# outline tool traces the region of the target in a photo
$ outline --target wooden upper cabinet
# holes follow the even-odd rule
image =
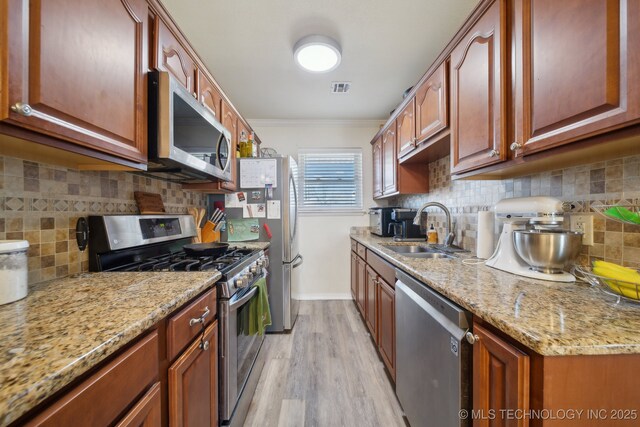
[[[198,92],[198,100],[213,113],[219,122],[221,118],[221,112],[222,96],[215,86],[201,70],[197,70],[198,78],[197,82]]]
[[[384,195],[394,194],[398,192],[397,183],[397,165],[396,142],[396,136],[395,127],[391,126],[389,129],[385,130],[382,136],[382,173],[383,177],[382,182],[382,191]]]
[[[479,338],[473,347],[473,380],[473,409],[487,415],[493,410],[496,414],[500,414],[500,410],[514,410],[519,409],[526,412],[529,408],[529,392],[530,370],[529,356],[474,322],[473,332]],[[515,418],[510,420],[498,418],[502,421],[504,426],[513,427],[523,427],[528,425],[528,419],[519,419]],[[485,427],[494,426],[493,422],[487,417],[483,419],[474,419],[473,427]]]
[[[514,48],[517,67],[515,94],[516,119],[515,123],[516,143],[513,147],[516,155],[524,155],[560,145],[588,136],[599,134],[640,118],[640,2],[621,0],[594,0],[586,3],[580,0],[538,0],[516,2],[514,29]]]
[[[156,19],[156,38],[155,43],[157,63],[154,65],[160,70],[168,72],[178,81],[196,98],[198,98],[196,86],[197,66],[185,48],[161,19]]]
[[[221,123],[231,134],[231,154],[230,152],[231,160],[231,180],[227,182],[220,182],[218,187],[222,190],[229,191],[235,191],[237,187],[236,180],[237,182],[237,172],[236,149],[240,136],[239,127],[242,123],[238,118],[233,109],[223,100],[221,104]]]
[[[415,132],[417,143],[425,141],[447,127],[448,125],[448,108],[447,101],[448,97],[447,76],[447,63],[446,61],[438,67],[417,90],[415,100]]]
[[[98,151],[140,163],[147,162],[147,93],[145,73],[148,68],[148,8],[146,0],[124,0],[115,2],[59,0],[8,1],[6,20],[8,62],[0,65],[7,74],[0,73],[3,80],[0,100],[5,103],[0,110],[0,120]]]
[[[415,111],[416,103],[414,97],[405,107],[401,113],[398,116],[396,120],[397,140],[398,158],[399,158],[409,153],[415,149],[416,145],[416,122]]]
[[[506,115],[505,108],[505,55],[503,29],[505,22],[504,10],[501,6],[503,0],[496,0],[454,49],[451,55],[451,173],[464,172],[503,161],[507,158],[505,126]]]
[[[373,178],[373,197],[377,197],[382,196],[383,192],[383,164],[382,147],[381,136],[372,144]]]

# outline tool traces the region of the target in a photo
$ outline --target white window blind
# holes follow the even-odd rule
[[[363,212],[362,181],[362,149],[304,149],[299,151],[298,161],[299,165],[299,208],[301,212]]]

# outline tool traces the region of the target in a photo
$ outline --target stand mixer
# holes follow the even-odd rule
[[[496,218],[505,222],[496,248],[493,255],[484,263],[488,266],[511,273],[530,278],[559,282],[575,282],[575,278],[572,274],[565,272],[560,269],[555,270],[541,269],[537,266],[526,261],[519,255],[533,248],[522,247],[522,243],[518,242],[521,247],[516,247],[516,236],[517,232],[529,233],[554,234],[561,238],[569,235],[573,240],[570,246],[576,246],[575,238],[580,239],[577,244],[579,249],[581,238],[581,233],[570,232],[561,230],[564,219],[563,215],[566,205],[560,200],[550,197],[524,197],[520,198],[503,199],[495,205],[495,212]],[[563,258],[577,257],[577,252],[574,247],[569,247],[563,239],[561,245],[557,245],[555,241],[547,242],[549,247],[535,249],[541,252],[546,251],[550,253],[558,248],[553,246],[563,246],[560,250],[571,254],[562,254]],[[535,231],[524,231],[533,229]]]

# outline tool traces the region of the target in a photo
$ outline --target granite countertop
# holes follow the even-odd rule
[[[174,311],[213,285],[221,276],[216,270],[205,272],[125,272],[84,274],[34,285],[25,299],[0,307],[0,426],[7,425],[58,391]]]
[[[467,265],[462,262],[462,257],[451,259],[424,259],[407,257],[380,245],[393,243],[392,238],[381,238],[365,232],[352,230],[351,237],[402,270],[419,280],[539,354],[550,356],[559,355],[635,354],[640,353],[640,306],[627,303],[615,304],[615,299],[583,282],[563,283],[535,280],[500,271],[484,265]]]

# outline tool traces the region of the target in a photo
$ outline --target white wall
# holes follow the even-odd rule
[[[364,213],[360,215],[332,215],[306,214],[300,217],[300,252],[304,257],[299,288],[292,291],[299,299],[350,299],[350,252],[349,230],[351,226],[368,226],[368,215]],[[262,141],[262,147],[274,148],[279,154],[291,155],[297,158],[297,153],[300,148],[363,148],[363,197],[365,211],[371,206],[375,204],[372,198],[372,165],[370,140],[378,130],[382,122],[374,121],[316,121],[248,120]]]

